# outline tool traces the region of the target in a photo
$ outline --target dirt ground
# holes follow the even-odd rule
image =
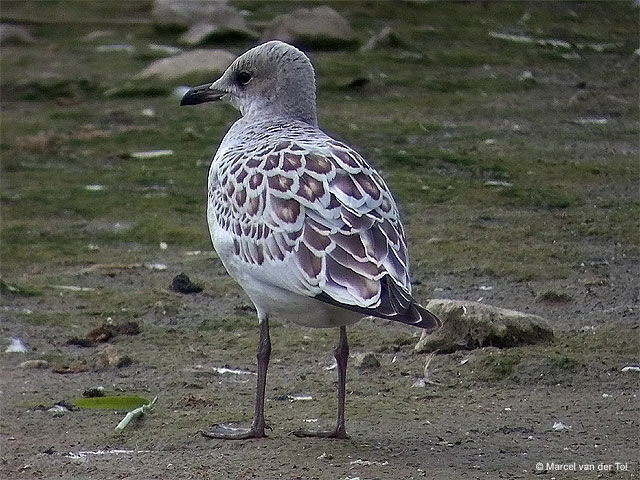
[[[2,20],[29,24],[36,43],[2,47],[2,251],[0,387],[0,479],[278,479],[299,480],[594,478],[640,478],[640,384],[638,202],[637,8],[620,1],[616,13],[604,4],[483,2],[447,5],[404,1],[402,13],[384,3],[339,2],[332,5],[351,21],[361,40],[390,23],[407,44],[368,54],[315,52],[319,81],[320,121],[339,137],[356,145],[382,169],[402,205],[408,230],[417,299],[450,298],[471,300],[541,315],[554,327],[555,339],[549,343],[505,349],[490,347],[431,356],[414,352],[420,331],[382,320],[363,321],[348,330],[352,355],[371,351],[380,362],[379,368],[358,368],[353,357],[347,373],[347,440],[301,439],[290,433],[304,426],[330,426],[335,420],[336,370],[332,368],[337,331],[305,329],[274,322],[266,404],[268,439],[224,442],[203,437],[199,432],[225,420],[249,424],[253,407],[258,324],[248,299],[227,275],[209,245],[204,216],[206,157],[236,114],[230,111],[180,110],[170,92],[113,98],[105,94],[151,61],[147,54],[97,53],[95,45],[77,40],[94,31],[111,30],[107,43],[172,43],[176,37],[155,33],[145,21],[150,2],[131,2],[121,7],[76,2],[63,14],[48,2],[3,2]],[[74,401],[96,387],[111,395],[158,397],[154,410],[116,434],[123,411],[74,408]],[[615,46],[559,52],[545,45],[522,46],[488,36],[492,30]],[[77,341],[98,326],[134,322],[140,329],[82,346]],[[292,8],[289,3],[237,2],[256,22]],[[163,147],[175,149],[174,158],[132,163],[126,152]],[[170,290],[172,279],[182,271],[203,288],[201,293],[183,294]],[[374,77],[364,91],[351,91],[342,81]],[[17,337],[27,346],[26,354],[3,351]],[[53,86],[37,74],[51,69],[62,79]],[[87,75],[96,85],[85,90],[76,75]],[[402,73],[398,61],[416,63],[411,74]],[[156,112],[152,120],[138,113],[151,104]],[[238,54],[250,44],[239,42],[229,47]],[[494,190],[487,180],[513,183]]]
[[[529,478],[540,472],[544,478],[638,478],[638,373],[620,371],[637,360],[635,329],[567,330],[558,325],[554,344],[501,351],[491,348],[437,356],[430,361],[426,387],[411,387],[422,375],[427,356],[413,353],[416,331],[381,321],[363,322],[350,329],[352,353],[374,351],[382,366],[372,370],[349,369],[347,403],[349,440],[299,439],[290,433],[306,424],[330,426],[335,416],[335,370],[329,370],[335,333],[274,324],[272,329],[273,353],[269,376],[266,412],[271,429],[268,439],[230,442],[207,439],[197,433],[215,423],[230,420],[248,423],[252,411],[255,376],[218,372],[216,366],[255,372],[253,350],[258,330],[249,310],[231,324],[214,320],[244,305],[242,298],[219,299],[205,293],[186,297],[164,290],[166,302],[137,320],[144,328],[139,336],[117,336],[108,343],[134,360],[132,366],[92,369],[99,347],[80,348],[65,345],[71,336],[87,334],[85,325],[56,326],[4,321],[3,330],[28,342],[30,353],[3,355],[2,464],[4,478],[219,478],[298,479]],[[155,410],[120,434],[113,432],[123,413],[77,409],[59,414],[46,410],[57,402],[71,403],[88,389],[102,386],[111,393],[160,397]],[[126,289],[168,285],[172,279],[165,273],[107,271],[80,275],[84,286],[112,282]],[[65,294],[45,302],[12,298],[11,310],[47,308],[61,312],[87,308],[78,296]],[[53,368],[35,369],[17,367],[25,359],[45,358],[58,367],[86,359],[87,372],[56,374]],[[496,288],[525,303],[533,284],[501,285]],[[174,262],[175,268],[206,276],[210,266]],[[596,471],[548,472],[551,462],[569,467],[583,465]],[[561,311],[568,317],[590,307],[583,301]],[[538,307],[536,313],[559,319],[558,307]],[[464,286],[465,278],[447,280]],[[311,396],[311,400],[292,400],[301,395]],[[163,310],[171,303],[178,311]],[[78,273],[68,276],[78,282]]]

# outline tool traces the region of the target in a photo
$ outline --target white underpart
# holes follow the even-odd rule
[[[375,170],[354,150],[326,135],[315,125],[315,84],[311,64],[301,52],[281,42],[270,42],[246,53],[237,59],[213,86],[231,92],[226,99],[241,109],[243,117],[230,128],[214,157],[209,171],[207,216],[213,245],[228,272],[244,289],[256,307],[260,320],[272,315],[310,327],[334,327],[357,322],[364,314],[314,299],[318,295],[326,295],[333,303],[372,310],[380,305],[382,293],[381,279],[386,277],[409,296],[410,290],[406,241],[396,205],[385,183]],[[260,73],[257,68],[278,71],[274,94],[260,98],[261,86],[275,81]],[[252,71],[256,76],[244,89],[232,83],[238,70]]]

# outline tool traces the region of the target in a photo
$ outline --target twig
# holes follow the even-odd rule
[[[429,366],[431,362],[435,356],[437,352],[437,350],[427,355],[425,366],[423,372],[424,379],[425,383],[433,385],[441,385],[439,384],[441,383],[436,380],[430,380],[429,377]]]
[[[145,413],[153,408],[158,398],[156,395],[151,402],[135,409],[127,413],[127,414],[119,424],[114,428],[118,433],[122,432],[126,427],[132,420],[141,416]]]

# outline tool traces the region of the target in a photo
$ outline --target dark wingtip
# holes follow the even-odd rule
[[[429,332],[431,332],[442,326],[442,321],[435,315],[427,310],[416,302],[409,293],[399,286],[388,276],[384,276],[381,280],[382,288],[380,305],[375,308],[367,308],[354,305],[350,305],[339,302],[323,292],[315,296],[314,298],[323,302],[361,313],[366,316],[370,316],[397,321],[402,323],[421,328]]]
[[[417,327],[423,328],[429,332],[433,331],[442,326],[442,321],[435,315],[420,305],[414,302],[412,305],[412,309],[416,316],[411,315],[415,320],[411,321],[411,320],[405,322],[403,319],[398,319],[399,321],[413,325]]]
[[[381,300],[386,303],[391,305],[396,315],[389,318],[397,321],[424,329],[430,332],[443,325],[439,318],[416,302],[409,292],[399,285],[388,276],[384,276],[382,280],[383,291]]]

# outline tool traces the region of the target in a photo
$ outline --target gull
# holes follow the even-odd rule
[[[315,73],[309,58],[297,48],[279,41],[270,41],[249,50],[236,59],[217,81],[191,88],[183,95],[181,106],[223,100],[240,110],[241,116],[228,130],[212,160],[208,178],[207,218],[213,246],[227,271],[243,289],[255,306],[259,323],[259,344],[257,352],[257,383],[254,420],[248,429],[218,423],[206,436],[223,439],[261,438],[265,436],[264,406],[267,370],[271,352],[268,320],[272,317],[310,327],[339,329],[339,341],[334,353],[338,378],[338,411],[335,429],[327,431],[298,431],[295,435],[347,438],[344,415],[346,370],[349,354],[346,327],[367,316],[393,320],[432,331],[441,325],[440,320],[412,299],[406,239],[397,206],[384,180],[354,149],[324,133],[317,124]]]

